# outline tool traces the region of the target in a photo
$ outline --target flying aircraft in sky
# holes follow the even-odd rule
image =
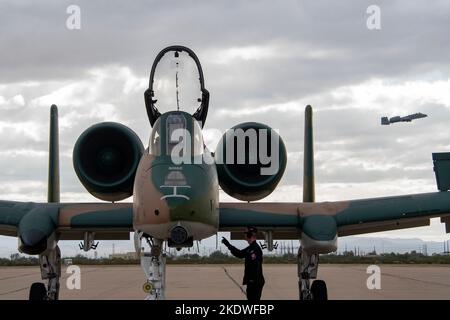
[[[30,290],[30,299],[58,300],[61,271],[61,255],[57,242],[65,240],[82,240],[81,248],[87,251],[96,247],[95,240],[128,239],[133,231],[135,245],[146,279],[143,287],[148,299],[165,299],[165,248],[191,247],[195,241],[207,238],[222,231],[231,233],[231,239],[243,239],[246,226],[255,226],[269,251],[274,250],[274,239],[297,239],[302,242],[298,252],[298,279],[300,299],[328,299],[325,281],[316,280],[320,255],[337,251],[337,237],[429,225],[430,218],[439,217],[450,232],[450,193],[446,192],[450,187],[450,153],[433,153],[434,166],[439,192],[335,202],[315,202],[313,135],[313,112],[311,106],[305,108],[303,202],[255,202],[268,196],[276,187],[285,172],[287,153],[282,138],[266,124],[251,122],[238,124],[224,134],[214,152],[209,151],[203,143],[202,128],[206,121],[209,104],[209,93],[205,88],[203,73],[199,60],[193,51],[183,46],[171,46],[162,50],[157,56],[152,66],[148,88],[143,95],[151,128],[149,145],[146,149],[136,134],[129,128],[119,123],[109,122],[98,123],[86,129],[76,141],[73,152],[73,163],[76,174],[87,191],[104,202],[90,203],[60,203],[58,135],[58,114],[56,106],[51,106],[49,155],[48,200],[44,203],[0,201],[0,234],[18,238],[18,250],[24,254],[38,255],[42,277],[48,283],[32,283]],[[157,97],[153,88],[156,67],[163,56],[170,53],[177,59],[180,53],[186,54],[196,63],[200,88],[199,106],[193,114],[178,110],[161,113],[157,107]],[[228,194],[241,202],[221,202],[219,198],[219,186]],[[132,203],[117,202],[133,196]]]
[[[415,114],[408,115],[403,117],[397,116],[389,118],[387,117],[382,117],[381,120],[381,124],[383,125],[387,125],[392,124],[398,122],[410,122],[413,120],[427,117],[427,115],[422,113],[413,113]]]

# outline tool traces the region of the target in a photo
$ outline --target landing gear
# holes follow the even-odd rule
[[[143,286],[143,290],[147,293],[145,300],[165,300],[165,274],[166,258],[163,252],[163,241],[158,239],[146,238],[148,244],[150,248],[150,252],[145,252],[143,249],[138,251],[140,254],[141,267],[145,273],[146,281]]]
[[[324,301],[328,299],[327,294],[327,287],[325,281],[321,280],[315,280],[312,285],[311,287],[311,291],[313,298],[313,300],[317,300]]]
[[[47,294],[47,290],[44,283],[36,282],[31,285],[29,293],[29,300],[35,301],[39,301],[46,300]]]
[[[40,282],[33,283],[30,289],[29,296],[29,300],[58,300],[59,296],[59,291],[60,285],[59,281],[61,274],[61,257],[60,250],[57,245],[54,249],[50,250],[46,253],[39,255],[39,261],[41,272],[41,278],[44,280],[48,280],[47,289],[44,283],[38,283]]]
[[[319,261],[319,254],[310,254],[306,252],[300,247],[298,251],[297,261],[298,269],[298,275],[299,279],[298,283],[299,287],[299,294],[300,300],[327,300],[327,288],[325,282],[322,280],[315,280],[310,286],[310,279],[316,279]]]

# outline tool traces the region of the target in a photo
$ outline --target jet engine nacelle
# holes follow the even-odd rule
[[[246,122],[233,127],[224,134],[219,142],[215,153],[215,157],[220,187],[229,195],[237,199],[245,201],[252,201],[259,200],[269,195],[275,188],[282,177],[285,170],[287,159],[286,149],[283,141],[276,131],[263,124],[254,122]]]
[[[77,175],[84,187],[94,196],[99,199],[107,201],[117,201],[125,199],[133,194],[133,188],[135,173],[144,150],[143,145],[138,136],[129,128],[121,124],[113,122],[103,122],[92,126],[84,131],[78,139],[75,145],[73,153],[73,164]]]

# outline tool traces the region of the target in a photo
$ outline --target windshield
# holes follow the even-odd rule
[[[166,155],[171,155],[177,145],[183,144],[183,148],[181,150],[182,154],[179,156],[183,156],[186,151],[188,150],[189,146],[189,142],[186,137],[189,132],[186,126],[186,119],[183,115],[179,114],[169,114],[166,119],[166,127],[167,133],[166,138],[167,136],[166,142],[167,140],[166,149]]]
[[[202,155],[204,150],[204,145],[202,133],[200,125],[192,116],[184,112],[169,112],[162,115],[155,121],[149,143],[149,153],[156,156],[164,155],[171,156],[173,152],[176,156],[195,156]]]
[[[161,154],[161,143],[160,126],[161,122],[159,118],[155,123],[152,130],[150,139],[149,144],[149,153],[154,155],[156,156],[160,156]]]

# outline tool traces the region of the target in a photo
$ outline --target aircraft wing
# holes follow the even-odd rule
[[[450,193],[446,192],[436,192],[430,193],[378,198],[348,201],[347,207],[339,212],[335,215],[339,236],[343,236],[400,229],[413,227],[426,226],[430,224],[430,218],[440,217],[442,222],[446,224],[446,232],[450,233]]]
[[[21,219],[24,215],[27,210],[23,207],[17,207],[18,202],[4,201],[0,201],[0,235],[13,236],[17,236],[17,229]]]
[[[83,239],[84,232],[89,231],[95,232],[95,238],[99,240],[114,239],[129,239],[129,234],[133,229],[133,216],[131,203],[43,203],[0,201],[0,235],[13,236],[19,236],[25,234],[31,234],[37,231],[48,236],[56,231],[60,240],[74,240]]]
[[[220,203],[219,210],[220,210],[219,219],[219,231],[231,231],[231,239],[244,239],[244,229],[248,226],[256,226],[260,231],[271,230],[274,232],[274,238],[279,239],[299,239],[299,232],[301,224],[301,218],[298,209],[301,203],[279,203],[257,202],[250,203],[246,202],[231,202],[227,203]]]
[[[248,203],[220,203],[220,223],[219,230],[224,231],[230,231],[235,239],[243,238],[243,228],[247,226],[254,226],[259,227],[261,231],[272,230],[274,239],[297,239],[301,232],[306,232],[310,238],[322,239],[328,235],[330,239],[335,236],[344,236],[414,227],[429,225],[430,218],[441,217],[441,221],[446,223],[446,231],[450,233],[450,192],[435,192],[422,194],[332,202],[302,203],[266,203],[262,202]]]

